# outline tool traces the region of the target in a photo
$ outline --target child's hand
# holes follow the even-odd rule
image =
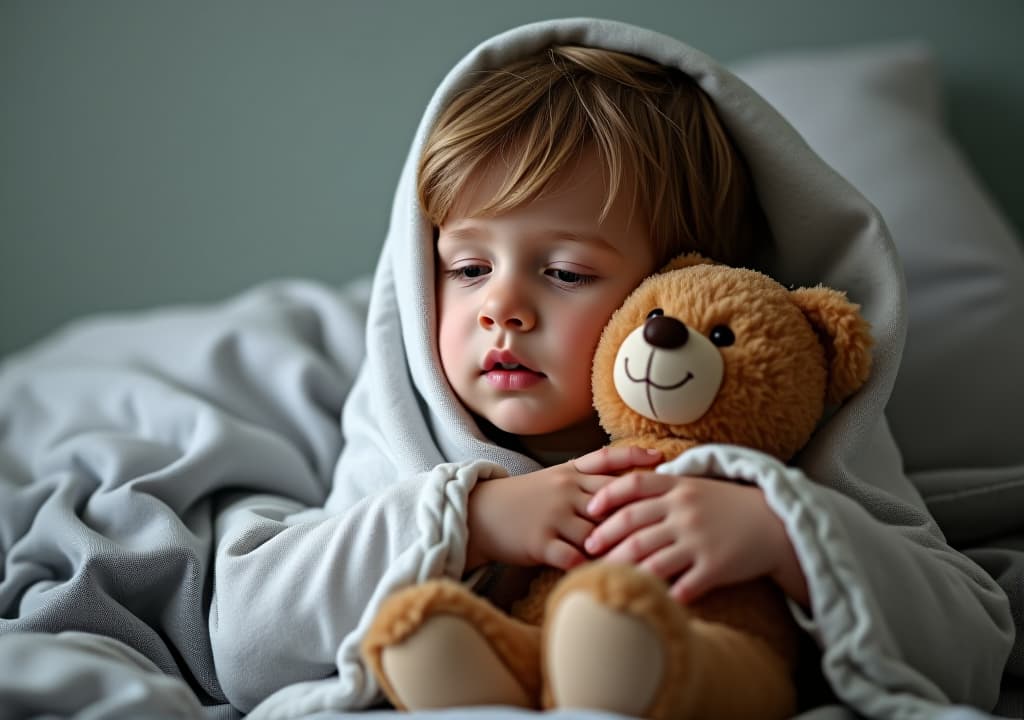
[[[594,493],[614,478],[616,473],[635,467],[649,467],[661,461],[661,453],[632,447],[601,448],[602,449],[565,463],[524,475],[485,481],[478,484],[470,494],[468,518],[469,535],[466,569],[470,570],[487,562],[500,562],[520,566],[547,565],[562,569],[568,569],[587,559],[580,548],[594,527],[594,520],[588,516],[586,508]]]
[[[688,602],[714,588],[767,575],[776,580],[787,594],[803,604],[808,604],[806,581],[781,520],[769,507],[760,488],[711,479],[660,474],[652,472],[638,472],[625,475],[607,484],[597,492],[586,508],[594,518],[605,518],[586,539],[584,547],[591,554],[608,560],[636,564],[671,582],[670,594],[681,602]]]

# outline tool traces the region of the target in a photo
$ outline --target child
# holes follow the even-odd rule
[[[769,237],[746,170],[707,98],[688,76],[639,58],[596,48],[554,47],[482,77],[445,110],[427,140],[419,173],[419,198],[436,232],[438,347],[442,370],[454,393],[492,440],[519,450],[549,467],[527,475],[498,479],[477,486],[470,495],[467,571],[491,560],[522,566],[545,564],[565,569],[584,561],[584,542],[594,525],[586,503],[609,479],[604,473],[654,461],[638,453],[616,453],[565,462],[606,444],[592,407],[589,369],[600,333],[613,312],[640,280],[681,252],[692,250],[738,262]],[[791,551],[783,558],[765,558],[765,568],[751,563],[751,572],[775,570],[788,561],[785,577],[800,580]],[[763,503],[757,509],[775,521],[772,527],[785,543],[781,524]],[[600,530],[588,550],[602,554]],[[700,487],[713,494],[727,487],[714,482]],[[636,562],[623,544],[612,553]]]
[[[607,442],[593,410],[589,373],[598,339],[610,316],[640,280],[683,251],[694,250],[739,262],[769,237],[747,171],[706,95],[684,74],[632,56],[594,48],[556,46],[485,75],[454,100],[441,115],[426,142],[418,178],[420,203],[435,229],[438,348],[441,367],[456,396],[493,441],[519,450],[548,466],[535,472],[477,483],[469,497],[466,571],[491,563],[570,569],[590,554],[642,565],[673,582],[671,593],[684,602],[719,584],[772,575],[797,600],[806,603],[805,582],[782,524],[757,488],[653,473],[635,473],[617,481],[607,473],[652,465],[661,455],[623,448],[587,455]],[[461,641],[449,638],[417,650],[385,651],[385,662],[409,668],[395,687],[411,708],[474,703],[498,704],[516,697],[486,692],[509,684],[497,655],[467,667],[435,657]],[[496,573],[504,582],[488,578],[488,596],[515,594],[523,587],[508,589],[510,573]],[[632,508],[597,525],[611,497]],[[715,543],[697,527],[712,531],[729,527],[730,543]],[[673,519],[686,513],[693,521],[684,525]]]
[[[399,186],[389,235],[376,273],[367,329],[367,357],[342,414],[346,441],[325,509],[302,511],[274,500],[249,498],[228,506],[220,516],[211,630],[219,680],[232,704],[257,716],[368,706],[379,692],[359,657],[359,642],[382,599],[401,587],[433,577],[459,578],[489,562],[569,568],[590,555],[646,564],[671,582],[673,595],[685,602],[718,585],[770,574],[793,600],[792,611],[822,646],[824,672],[840,700],[869,715],[956,701],[991,707],[1013,635],[1006,600],[990,577],[947,545],[905,476],[881,412],[899,359],[901,282],[884,229],[872,208],[818,159],[761,99],[706,57],[666,37],[613,23],[572,19],[528,26],[488,41],[453,70],[428,108]],[[779,475],[757,453],[713,448],[699,464],[683,458],[658,472],[617,473],[660,461],[636,449],[599,450],[604,440],[590,407],[589,362],[603,323],[631,289],[669,257],[689,248],[735,264],[760,263],[787,283],[823,283],[850,291],[879,332],[874,374],[866,389],[828,420],[801,458],[802,470]],[[699,475],[739,473],[753,485],[706,482]],[[632,522],[614,521],[613,505],[637,508]]]

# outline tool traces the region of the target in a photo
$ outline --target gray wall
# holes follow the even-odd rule
[[[620,19],[662,30],[728,61],[769,49],[909,38],[926,38],[938,50],[949,86],[952,127],[1016,227],[1024,227],[1024,192],[1018,179],[1024,152],[1024,53],[1016,49],[1024,22],[1024,4],[1016,0],[873,0],[855,3],[830,0],[643,2],[557,1],[199,2],[0,0],[0,356],[33,340],[74,317],[93,312],[218,299],[274,276],[306,276],[334,283],[370,271],[386,228],[391,193],[419,114],[444,72],[479,40],[517,24],[551,17],[587,15]]]

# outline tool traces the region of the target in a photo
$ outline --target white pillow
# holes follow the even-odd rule
[[[922,479],[951,471],[983,469],[1004,477],[1013,466],[1024,469],[1024,438],[1020,419],[1024,409],[1024,254],[1021,242],[979,182],[943,124],[939,76],[930,52],[918,43],[837,51],[810,51],[756,59],[733,69],[786,116],[814,149],[880,209],[903,261],[908,287],[909,328],[902,367],[886,414],[902,450],[908,472]]]

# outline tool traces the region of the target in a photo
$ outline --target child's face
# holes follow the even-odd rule
[[[530,203],[493,217],[474,214],[503,181],[503,167],[497,165],[473,181],[439,230],[437,288],[439,312],[439,349],[444,373],[459,398],[468,408],[503,431],[517,435],[546,435],[590,423],[593,418],[590,382],[592,357],[602,330],[611,315],[637,284],[654,270],[654,259],[646,223],[630,217],[631,191],[621,192],[603,221],[598,221],[608,192],[597,153],[588,152],[556,182],[555,190]]]

